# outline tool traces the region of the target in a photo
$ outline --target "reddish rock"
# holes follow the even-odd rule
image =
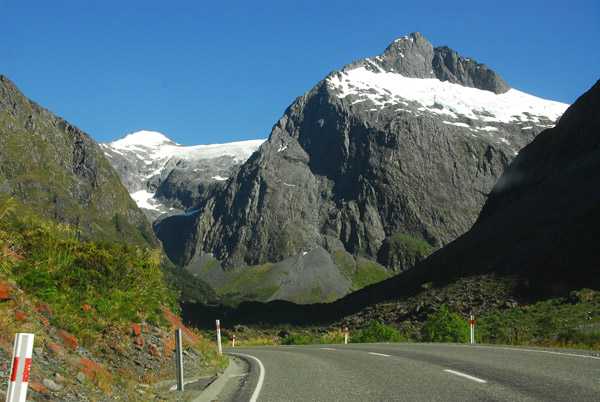
[[[46,387],[41,385],[38,383],[34,381],[29,381],[27,386],[36,392],[41,392],[46,389]]]
[[[86,304],[85,303],[82,307],[82,310],[85,311],[89,311],[93,308],[90,305]]]
[[[138,336],[141,334],[141,330],[140,326],[136,323],[132,323],[131,325],[132,331],[133,336]]]
[[[59,330],[58,333],[59,337],[63,340],[64,343],[67,348],[73,350],[73,351],[79,347],[79,343],[76,337],[68,332],[63,330]]]
[[[40,316],[40,321],[44,326],[48,327],[50,326],[49,322],[44,316]]]
[[[49,319],[53,319],[53,311],[52,307],[48,304],[44,302],[38,301],[35,306],[36,306],[37,311],[44,316]]]
[[[59,345],[53,342],[48,342],[46,345],[47,350],[53,355],[57,357],[60,357],[65,355],[66,353],[65,349]]]
[[[164,346],[163,349],[163,356],[168,357],[169,357],[173,354],[171,348],[170,350],[168,346]]]
[[[155,381],[156,380],[152,377],[148,376],[142,376],[141,379],[142,382],[148,384],[153,384]]]
[[[19,311],[14,312],[14,314],[17,321],[27,321],[27,319],[23,313]]]
[[[160,356],[160,353],[156,345],[152,344],[148,344],[148,346],[150,350],[150,354],[153,356]]]
[[[87,376],[92,379],[96,378],[95,377],[96,373],[100,373],[106,375],[112,383],[113,375],[107,371],[100,365],[91,360],[84,357],[78,357],[69,359],[70,364],[75,367],[79,369]]]
[[[13,289],[12,287],[5,283],[1,282],[0,283],[0,300],[4,300],[12,298],[14,294]]]
[[[144,346],[145,344],[144,339],[141,337],[139,337],[134,340],[134,341],[137,345]]]

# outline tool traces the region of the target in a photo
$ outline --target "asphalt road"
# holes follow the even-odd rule
[[[473,345],[404,343],[400,344],[366,344],[260,347],[237,347],[226,352],[231,356],[245,360],[250,368],[242,388],[235,392],[229,391],[235,401],[281,402],[290,401],[527,401],[600,401],[600,357],[595,354],[542,349]]]

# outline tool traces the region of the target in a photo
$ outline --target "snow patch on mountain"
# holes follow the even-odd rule
[[[329,85],[337,90],[340,98],[354,97],[349,99],[354,104],[369,101],[379,108],[396,105],[406,105],[407,101],[423,105],[419,110],[455,118],[464,117],[475,120],[504,123],[525,122],[539,123],[541,117],[555,122],[564,112],[569,105],[536,97],[514,89],[502,94],[441,81],[437,79],[409,78],[397,73],[371,71],[364,67],[330,75],[327,79]]]
[[[105,149],[109,148],[115,152],[122,154],[126,152],[134,152],[138,158],[143,159],[148,163],[158,160],[162,160],[174,157],[185,159],[210,159],[225,156],[231,156],[238,162],[242,162],[248,159],[249,157],[265,140],[253,140],[219,144],[188,146],[184,146],[173,141],[161,133],[143,130],[138,132],[126,135],[124,138],[105,144],[101,144]]]
[[[190,208],[195,207],[194,203],[200,192],[214,184],[224,183],[233,171],[253,154],[265,140],[252,140],[220,144],[184,146],[173,141],[159,132],[142,130],[128,135],[121,139],[108,143],[99,144],[119,175],[121,180],[136,203],[146,214],[151,222],[163,215],[170,215],[185,212]],[[187,204],[178,199],[172,192],[179,192],[188,195]]]

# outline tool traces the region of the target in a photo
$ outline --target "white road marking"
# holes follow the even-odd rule
[[[256,357],[244,354],[236,353],[230,353],[230,354],[242,356],[254,359],[258,363],[260,370],[259,379],[257,383],[256,389],[255,389],[249,402],[256,402],[257,400],[263,385],[264,381],[265,373],[265,369],[261,361],[257,358]]]
[[[337,350],[333,348],[322,347],[322,348],[319,349],[326,350]]]
[[[481,383],[487,383],[487,381],[479,378],[468,375],[463,373],[448,369],[447,369],[443,371],[445,371],[471,380],[474,381]]]
[[[390,355],[378,353],[372,352],[367,352],[372,355],[387,357],[390,357]]]

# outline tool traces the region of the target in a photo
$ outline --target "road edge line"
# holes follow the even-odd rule
[[[232,352],[228,353],[228,354],[241,356],[254,359],[258,363],[260,371],[259,378],[257,385],[251,397],[249,402],[256,402],[261,391],[264,382],[265,372],[266,371],[262,362],[257,358],[253,356],[239,353],[230,353]]]

